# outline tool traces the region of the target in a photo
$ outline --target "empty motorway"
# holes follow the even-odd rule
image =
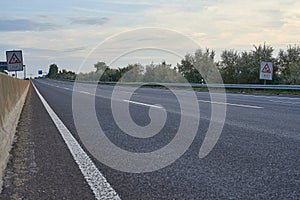
[[[4,190],[4,196],[17,192],[25,197],[45,199],[49,198],[70,199],[79,199],[104,198],[139,199],[269,199],[300,199],[300,120],[300,97],[237,94],[227,93],[227,102],[211,100],[208,92],[194,92],[200,110],[187,110],[186,114],[192,125],[200,111],[200,119],[197,125],[195,135],[184,154],[169,165],[153,171],[149,170],[141,173],[126,172],[115,169],[129,167],[130,163],[118,155],[111,156],[108,161],[117,168],[109,167],[98,159],[86,146],[83,137],[79,134],[72,106],[73,89],[74,83],[58,81],[47,79],[38,79],[32,81],[37,90],[64,125],[66,129],[75,139],[94,165],[96,170],[78,168],[80,161],[74,161],[74,155],[70,153],[69,148],[42,103],[32,85],[20,120],[21,126],[19,130],[30,129],[27,134],[33,145],[29,146],[28,155],[35,167],[29,164],[31,177],[23,180],[29,184],[23,184],[19,191],[13,191],[8,185]],[[180,103],[172,92],[166,89],[142,88],[135,90],[132,96],[128,98],[132,88],[117,86],[118,94],[112,98],[114,86],[99,85],[95,92],[91,84],[79,84],[75,91],[81,100],[77,105],[85,117],[86,98],[94,98],[96,116],[100,126],[109,140],[121,149],[136,153],[146,153],[160,149],[169,144],[176,137],[181,121]],[[158,133],[144,138],[134,137],[125,133],[119,126],[121,122],[117,122],[111,107],[115,100],[116,109],[121,109],[129,104],[130,116],[137,126],[144,127],[156,120],[149,117],[149,109],[153,115],[161,113],[162,118],[166,115],[166,120],[162,127],[153,127],[160,128]],[[199,151],[208,129],[211,118],[211,108],[212,104],[226,106],[226,116],[221,135],[211,152],[203,158],[199,158]],[[89,179],[89,170],[99,171],[100,175],[96,182],[91,183]],[[90,118],[80,118],[82,124],[89,124]],[[180,90],[180,95],[184,96],[192,91]],[[95,149],[95,151],[110,151],[106,149]],[[161,163],[148,163],[150,167]],[[94,190],[101,190],[98,197]],[[15,165],[10,162],[10,169]],[[185,134],[189,136],[189,129]],[[17,154],[16,150],[12,151]]]

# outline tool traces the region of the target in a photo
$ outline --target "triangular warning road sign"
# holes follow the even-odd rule
[[[9,64],[20,64],[21,62],[19,58],[17,57],[15,53],[13,53],[13,54],[10,60],[9,59]]]
[[[271,70],[268,64],[269,63],[266,63],[262,70],[263,73],[271,73]]]

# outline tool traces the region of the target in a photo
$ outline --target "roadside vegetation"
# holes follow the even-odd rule
[[[215,61],[215,51],[208,49],[197,49],[194,54],[187,54],[175,67],[163,61],[158,64],[151,63],[145,66],[138,63],[134,64],[129,64],[125,67],[120,67],[116,69],[108,66],[103,62],[98,62],[94,65],[95,71],[84,73],[75,74],[74,72],[65,70],[59,70],[56,64],[50,65],[49,72],[47,77],[55,79],[68,80],[80,80],[85,81],[120,82],[155,82],[182,83],[186,81],[193,83],[205,83],[206,76],[217,69],[220,71],[224,84],[263,84],[263,80],[259,79],[260,61],[273,62],[273,81],[267,81],[267,84],[300,84],[300,47],[296,45],[289,45],[286,50],[279,50],[278,55],[274,58],[274,48],[268,45],[264,44],[262,45],[254,46],[253,50],[249,51],[238,52],[235,50],[223,50],[220,61]]]

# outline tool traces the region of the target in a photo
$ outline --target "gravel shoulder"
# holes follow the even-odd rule
[[[15,140],[11,151],[10,158],[6,171],[3,190],[0,199],[94,199],[93,194],[72,157],[55,126],[51,120],[37,95],[32,86],[30,86],[28,94],[20,119],[15,137]]]

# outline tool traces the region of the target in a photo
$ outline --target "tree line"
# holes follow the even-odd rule
[[[157,64],[152,63],[145,66],[138,63],[129,65],[125,67],[115,69],[107,66],[105,62],[98,62],[94,65],[95,71],[84,73],[75,74],[74,72],[63,70],[59,71],[57,65],[54,64],[50,65],[48,76],[49,78],[75,80],[76,77],[79,80],[93,81],[114,82],[120,81],[129,82],[162,82],[179,83],[187,81],[191,83],[206,83],[207,79],[211,83],[215,83],[214,74],[218,69],[225,84],[262,84],[263,80],[259,80],[260,61],[273,62],[273,80],[267,82],[270,84],[300,84],[300,47],[296,45],[289,45],[286,50],[279,50],[278,55],[274,58],[274,48],[268,45],[264,44],[262,45],[254,46],[253,50],[240,52],[233,50],[223,50],[220,61],[215,61],[215,51],[208,49],[197,49],[194,54],[186,54],[184,58],[175,66],[168,64],[164,61]]]

